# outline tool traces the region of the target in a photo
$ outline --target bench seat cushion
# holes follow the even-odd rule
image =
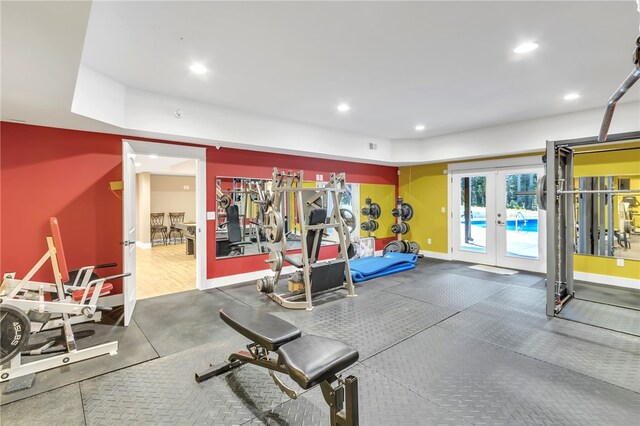
[[[288,322],[269,314],[257,311],[256,309],[240,306],[222,308],[219,313],[221,319],[235,330],[250,340],[262,346],[270,351],[277,351],[280,346],[299,338],[302,332],[296,327]]]
[[[303,389],[308,389],[333,376],[356,362],[359,356],[358,351],[350,345],[334,339],[312,335],[306,335],[280,347],[278,351],[279,356],[278,363],[286,367],[290,377]]]

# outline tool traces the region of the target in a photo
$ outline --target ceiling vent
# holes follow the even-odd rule
[[[377,144],[373,143],[369,143],[369,149],[372,150],[377,150]]]

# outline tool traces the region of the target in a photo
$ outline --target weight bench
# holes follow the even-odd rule
[[[331,426],[344,425],[353,426],[358,425],[358,411],[357,378],[351,375],[343,379],[337,374],[356,362],[359,356],[358,351],[350,345],[334,339],[312,335],[303,336],[300,330],[292,324],[270,314],[257,312],[250,308],[238,306],[220,309],[220,318],[235,330],[253,342],[247,346],[248,351],[240,351],[231,354],[226,363],[220,366],[212,366],[202,373],[195,375],[196,382],[201,382],[212,377],[225,373],[246,363],[253,364],[268,369],[270,375],[278,387],[288,396],[293,399],[297,398],[296,392],[284,384],[273,372],[285,373],[303,389],[309,389],[319,384],[324,398],[330,408]],[[277,359],[269,358],[269,352],[277,352]]]

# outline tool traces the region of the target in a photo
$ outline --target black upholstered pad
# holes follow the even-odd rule
[[[258,312],[254,309],[240,306],[222,308],[219,313],[221,319],[235,330],[252,341],[259,344],[270,351],[276,351],[282,345],[293,340],[298,339],[301,335],[301,331],[293,325],[281,319],[267,313]]]
[[[356,362],[359,356],[358,351],[350,345],[337,340],[319,336],[306,335],[280,347],[278,351],[279,356],[278,363],[286,366],[290,376],[302,389],[308,389],[327,379]]]

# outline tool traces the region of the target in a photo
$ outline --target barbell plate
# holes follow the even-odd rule
[[[386,245],[383,250],[383,255],[388,253],[391,252],[402,252],[402,245],[399,241],[395,240],[393,240]]]
[[[281,252],[279,251],[274,250],[269,253],[269,260],[268,262],[271,270],[275,272],[281,270],[283,265],[283,256]]]
[[[30,321],[26,314],[21,310],[11,305],[2,304],[0,307],[0,345],[1,351],[0,364],[4,364],[20,353],[21,349],[28,342],[30,331]]]
[[[340,209],[340,214],[343,220],[349,231],[349,233],[352,233],[356,226],[355,217],[350,209],[349,209],[344,208]]]
[[[409,252],[413,254],[419,254],[420,248],[419,244],[415,241],[410,241],[409,243],[410,247],[410,251]]]
[[[408,223],[404,222],[403,221],[400,225],[401,228],[400,233],[403,235],[409,232],[410,231],[410,227]]]
[[[276,243],[281,241],[283,233],[283,226],[284,228],[282,217],[279,213],[271,209],[267,211],[264,229],[265,235],[268,241],[272,243]]]
[[[361,214],[365,216],[369,216],[370,212],[370,208],[367,206],[363,206],[361,210]]]
[[[393,210],[392,208],[392,216],[395,217],[399,217],[400,215],[400,210],[398,208],[394,208]]]
[[[220,198],[219,202],[220,206],[222,209],[226,209],[231,203],[231,200],[229,196],[227,195],[222,195]]]
[[[372,231],[376,231],[379,227],[379,226],[378,222],[374,220],[371,220],[369,221],[370,225]]]
[[[538,206],[542,211],[547,209],[547,175],[543,175],[539,178],[536,190]]]
[[[403,221],[408,221],[412,218],[414,213],[413,209],[411,205],[407,203],[402,203],[400,209],[401,217]]]
[[[369,215],[370,215],[372,219],[376,220],[380,218],[381,214],[381,209],[380,205],[376,203],[372,203],[369,208]]]
[[[400,224],[393,224],[391,227],[391,232],[395,234],[401,233],[400,232],[401,228]]]

